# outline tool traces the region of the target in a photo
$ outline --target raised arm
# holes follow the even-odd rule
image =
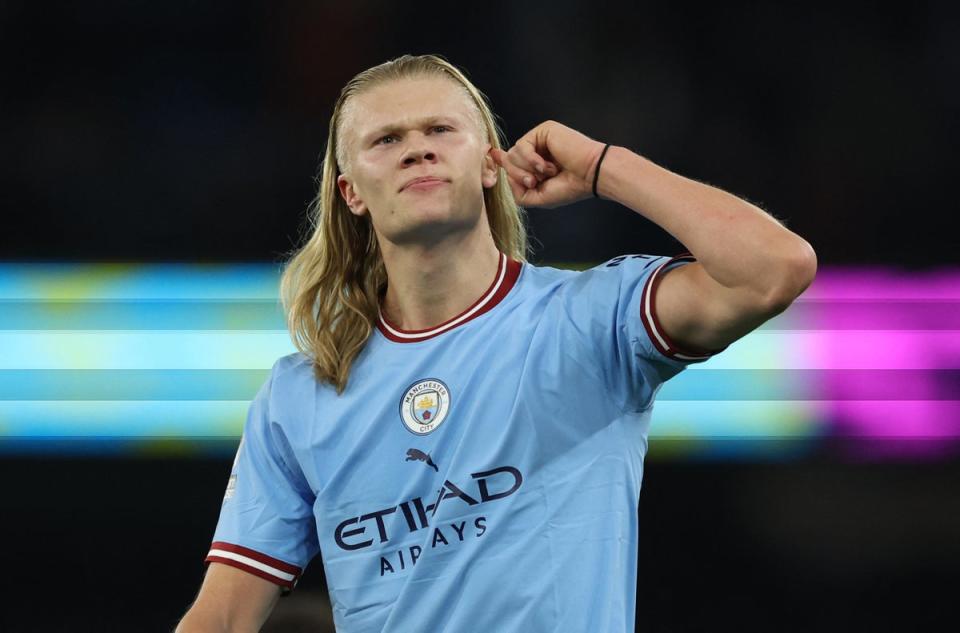
[[[785,309],[812,282],[816,271],[816,256],[810,244],[757,207],[726,192],[676,174],[623,147],[611,146],[604,157],[603,144],[555,121],[546,121],[525,134],[509,151],[490,149],[493,159],[506,170],[514,196],[524,206],[556,207],[592,196],[596,175],[597,195],[620,203],[656,223],[686,246],[697,261],[665,271],[656,288],[653,315],[669,340],[681,351],[700,352],[720,350]]]
[[[177,626],[175,633],[252,633],[259,631],[273,609],[280,594],[280,586],[246,572],[227,565],[211,562],[197,598]]]
[[[655,310],[661,327],[678,348],[697,351],[722,349],[788,307],[812,282],[818,265],[811,245],[754,205],[721,190],[676,174],[623,147],[610,147],[600,168],[598,192],[601,197],[617,201],[659,225],[685,245],[696,258],[696,262],[675,268],[664,274],[657,288]]]

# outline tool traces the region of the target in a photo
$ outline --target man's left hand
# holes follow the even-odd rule
[[[592,187],[595,167],[605,144],[592,139],[575,130],[554,121],[545,121],[528,132],[508,151],[491,148],[490,153],[496,163],[506,170],[508,180],[517,202],[520,206],[553,208],[572,203],[592,196]]]

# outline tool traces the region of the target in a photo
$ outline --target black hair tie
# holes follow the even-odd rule
[[[597,191],[597,187],[599,176],[600,170],[600,166],[603,160],[605,155],[610,147],[610,144],[606,144],[601,154],[596,167],[593,181],[593,185],[592,189],[594,198],[599,198]]]

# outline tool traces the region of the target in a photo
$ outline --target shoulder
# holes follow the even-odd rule
[[[277,380],[284,376],[288,377],[295,376],[306,371],[312,371],[312,364],[309,358],[304,354],[300,352],[296,352],[281,357],[275,362],[271,370],[271,374],[274,380]]]
[[[283,403],[288,402],[291,396],[304,393],[308,390],[313,393],[316,381],[311,360],[301,352],[297,352],[279,358],[272,366],[264,386],[272,403],[277,402]]]
[[[638,254],[630,254],[618,256],[596,265],[590,266],[575,265],[568,269],[526,264],[524,268],[524,277],[529,273],[528,282],[531,289],[548,289],[562,292],[573,291],[584,288],[609,285],[618,286],[625,282],[643,280],[660,267],[671,260],[670,256]]]
[[[574,278],[579,274],[578,270],[545,266],[541,266],[526,262],[523,266],[518,283],[524,292],[537,292],[554,288]]]
[[[539,311],[559,310],[567,316],[575,316],[571,311],[581,314],[592,313],[606,313],[608,308],[620,306],[625,309],[630,301],[641,294],[653,274],[672,259],[668,256],[656,255],[632,254],[618,256],[599,264],[586,266],[573,264],[570,268],[525,264],[518,285],[516,306],[523,305]]]

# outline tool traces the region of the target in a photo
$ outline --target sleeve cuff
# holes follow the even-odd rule
[[[704,361],[716,354],[724,351],[726,347],[715,351],[690,349],[678,346],[667,336],[656,315],[655,306],[655,301],[657,289],[664,272],[674,264],[693,262],[697,260],[691,253],[687,252],[673,257],[656,268],[645,283],[640,302],[641,320],[648,335],[656,350],[669,359],[685,363]]]
[[[302,573],[301,568],[245,547],[225,542],[213,542],[204,563],[215,562],[234,567],[279,585],[289,591],[294,587]]]

